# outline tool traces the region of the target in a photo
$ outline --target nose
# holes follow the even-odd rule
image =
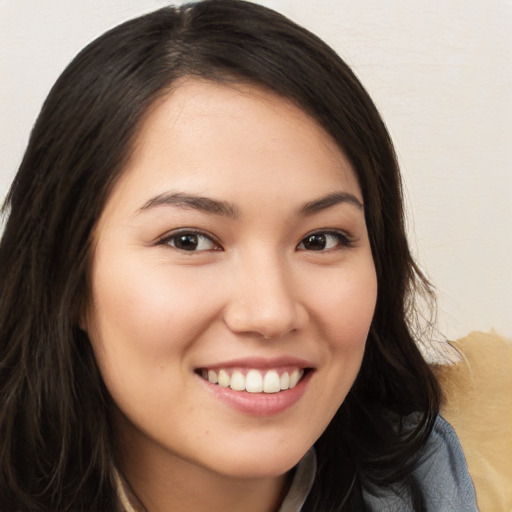
[[[306,308],[299,299],[299,295],[292,271],[286,263],[277,257],[261,256],[248,258],[235,270],[231,277],[231,296],[224,312],[224,321],[230,330],[238,334],[256,334],[268,339],[281,337],[292,332],[302,330],[307,322],[308,316]]]

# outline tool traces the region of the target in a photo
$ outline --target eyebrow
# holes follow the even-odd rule
[[[299,215],[303,215],[305,216],[313,214],[336,205],[345,203],[354,206],[360,210],[364,210],[364,204],[354,195],[347,192],[334,192],[318,199],[308,202],[299,209]]]
[[[240,213],[236,205],[225,201],[217,200],[201,196],[178,193],[163,193],[149,200],[141,207],[139,211],[143,211],[160,206],[173,206],[186,209],[192,209],[215,215],[226,216],[232,218],[240,217]]]
[[[172,206],[187,209],[192,209],[211,214],[235,218],[240,218],[240,212],[238,208],[235,204],[225,201],[213,199],[207,197],[181,193],[163,193],[147,201],[138,211],[143,211],[162,206]],[[334,192],[318,199],[305,203],[298,211],[299,216],[306,216],[311,215],[339,204],[348,204],[354,206],[360,210],[364,209],[363,203],[353,194],[346,192]]]

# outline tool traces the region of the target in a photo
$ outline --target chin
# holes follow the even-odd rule
[[[215,465],[209,466],[217,473],[234,478],[249,479],[274,478],[283,475],[292,469],[301,459],[310,448],[309,444],[307,447],[303,447],[286,450],[282,447],[278,449],[273,448],[252,450],[250,453],[234,452],[231,457],[224,456],[221,461],[217,461]]]

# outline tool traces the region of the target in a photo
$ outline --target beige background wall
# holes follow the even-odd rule
[[[470,331],[494,329],[512,338],[512,71],[512,2],[508,0],[420,0],[413,2],[405,0],[260,0],[263,4],[279,10],[318,34],[334,47],[355,70],[377,103],[394,138],[404,173],[412,244],[424,269],[438,288],[440,303],[439,317],[441,330],[450,338],[462,336]],[[0,198],[4,197],[24,149],[32,123],[48,90],[66,64],[81,47],[108,28],[126,19],[168,3],[160,0],[0,0]]]

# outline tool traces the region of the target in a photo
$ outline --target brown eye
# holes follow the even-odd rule
[[[214,250],[217,248],[217,244],[206,235],[204,234],[192,232],[181,232],[165,238],[163,242],[179,250],[191,252],[196,252]]]
[[[316,232],[318,233],[313,233],[305,237],[298,246],[298,249],[310,251],[323,251],[333,249],[340,247],[348,246],[350,243],[347,237],[341,233],[333,232]]]
[[[326,249],[326,242],[327,242],[325,234],[312,234],[307,237],[302,241],[301,245],[307,250],[312,250],[317,251]]]

